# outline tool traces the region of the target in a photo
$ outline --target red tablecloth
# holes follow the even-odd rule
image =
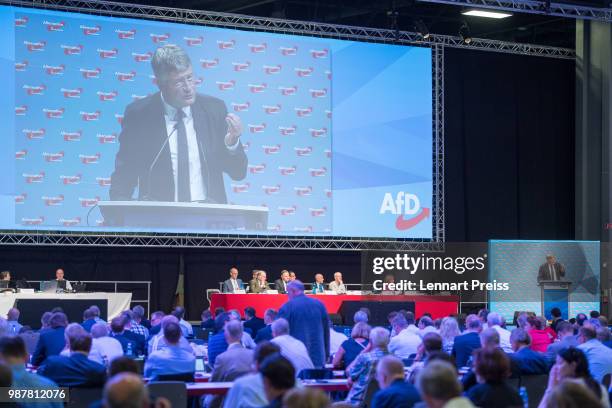
[[[329,313],[338,313],[343,301],[378,301],[383,302],[388,301],[399,302],[403,301],[415,303],[415,316],[419,317],[427,312],[431,313],[433,319],[439,318],[458,313],[458,306],[459,298],[455,296],[402,295],[307,295],[315,297],[323,303]],[[287,295],[275,294],[218,294],[212,294],[210,307],[213,312],[216,307],[222,307],[226,310],[233,309],[238,309],[242,314],[246,307],[254,307],[256,311],[256,316],[263,318],[264,311],[268,308],[273,308],[278,310],[287,300]]]

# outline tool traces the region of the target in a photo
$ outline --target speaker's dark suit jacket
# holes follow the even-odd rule
[[[52,380],[61,387],[85,387],[89,388],[100,387],[104,385],[106,378],[106,370],[104,366],[96,362],[89,360],[87,356],[81,353],[73,353],[70,357],[64,356],[53,356],[48,358],[43,366],[40,367],[37,373]]]
[[[549,269],[549,263],[544,263],[539,267],[538,278],[538,282],[543,281],[552,280],[553,278]],[[557,280],[562,280],[565,276],[565,269],[563,265],[556,261],[553,265],[557,275]]]
[[[175,201],[175,188],[169,144],[165,144],[161,154],[150,173],[151,178],[149,183],[149,170],[155,158],[168,137],[164,116],[164,107],[160,91],[145,98],[136,101],[127,106],[123,120],[121,133],[119,138],[120,146],[115,161],[115,170],[112,175],[110,193],[110,200],[131,200],[136,187],[138,187],[138,200]],[[227,110],[224,102],[216,97],[198,94],[195,101],[191,106],[195,132],[196,132],[203,176],[208,200],[215,203],[227,203],[223,173],[227,173],[233,180],[240,180],[246,177],[247,157],[240,142],[235,151],[231,152],[225,145],[225,136],[227,132],[226,114]]]

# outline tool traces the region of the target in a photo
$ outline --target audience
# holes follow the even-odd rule
[[[569,347],[574,347],[578,346],[578,340],[574,334],[574,330],[573,325],[568,322],[564,321],[560,321],[556,324],[556,328],[558,341],[550,344],[547,348],[545,355],[550,364],[553,364],[555,360],[558,353],[562,350]]]
[[[131,312],[131,326],[130,331],[136,334],[141,335],[146,339],[149,337],[149,331],[147,327],[143,324],[145,320],[144,318],[145,314],[144,308],[139,305],[133,308]]]
[[[477,378],[478,384],[470,388],[466,395],[477,407],[523,407],[523,402],[517,390],[508,384],[507,380],[511,373],[510,361],[506,354],[500,349],[496,348],[482,348],[474,351],[474,371]]]
[[[8,334],[14,335],[18,334],[22,326],[18,321],[20,316],[20,311],[16,308],[12,307],[7,313]]]
[[[325,307],[319,300],[308,297],[304,295],[304,284],[298,280],[288,283],[287,293],[289,300],[283,305],[279,311],[279,317],[286,319],[289,324],[290,332],[291,336],[303,342],[307,349],[311,359],[315,367],[323,367],[329,355],[330,346],[329,343],[329,323],[327,311]]]
[[[502,316],[497,313],[488,313],[487,318],[487,328],[493,328],[498,332],[500,340],[500,346],[505,353],[513,353],[513,349],[511,345],[510,336],[510,331],[506,330],[505,328],[501,327],[504,321]]]
[[[201,322],[200,326],[202,330],[213,330],[214,328],[214,319],[210,310],[211,309],[206,309],[202,312],[201,317]]]
[[[437,329],[434,327],[434,323],[430,316],[423,315],[419,320],[418,326],[419,332],[419,334],[421,338],[425,336],[428,333],[432,332],[436,333]]]
[[[371,405],[372,408],[384,408],[411,407],[421,400],[417,390],[413,385],[405,381],[404,365],[402,361],[396,357],[388,355],[380,359],[376,367],[376,377],[380,390],[374,395]]]
[[[129,357],[125,356],[121,356],[113,359],[110,363],[108,367],[108,376],[109,378],[121,373],[127,372],[129,373],[140,374],[140,370],[138,365],[135,360]]]
[[[312,369],[314,366],[305,345],[299,340],[290,335],[290,328],[288,322],[283,318],[279,318],[272,323],[272,330],[273,338],[271,342],[279,346],[281,354],[291,362],[297,375],[304,369]]]
[[[328,322],[329,327],[330,345],[330,356],[333,357],[338,351],[340,347],[348,338],[345,334],[334,329],[331,319]]]
[[[455,359],[457,369],[458,368],[465,367],[473,351],[482,346],[479,335],[482,330],[482,322],[477,315],[472,314],[467,316],[465,323],[466,327],[466,331],[461,335],[457,336],[454,341],[451,354]]]
[[[103,323],[96,323],[91,327],[92,345],[89,355],[89,359],[103,365],[107,366],[117,357],[123,356],[124,352],[121,343],[116,339],[109,336],[109,330],[107,324]]]
[[[585,324],[580,328],[578,338],[579,345],[578,349],[582,350],[586,356],[591,374],[596,381],[601,382],[604,376],[609,373],[612,373],[612,353],[609,348],[602,344],[597,338],[596,329]]]
[[[105,323],[107,322],[100,318],[101,311],[97,305],[92,305],[90,308],[92,311],[94,315],[94,319],[95,319],[97,323]]]
[[[280,349],[277,345],[270,342],[264,341],[257,346],[254,352],[254,358],[251,373],[242,376],[237,379],[229,391],[224,401],[223,408],[251,408],[264,407],[268,405],[268,401],[263,386],[263,379],[260,372],[260,366],[267,357],[271,355],[280,353]]]
[[[374,380],[374,368],[379,360],[388,354],[389,333],[385,328],[379,327],[374,327],[370,333],[370,340],[367,346],[346,369],[347,377],[351,386],[346,401],[354,405],[359,405],[363,403],[369,383]]]
[[[422,343],[419,346],[413,363],[407,370],[407,377],[411,383],[415,383],[418,372],[425,364],[430,356],[435,353],[442,352],[442,337],[437,333],[431,332],[424,335]]]
[[[52,380],[61,387],[82,387],[87,388],[102,387],[106,379],[106,370],[104,366],[87,358],[90,351],[92,342],[92,338],[90,334],[85,332],[79,325],[80,330],[73,330],[69,332],[68,340],[70,355],[68,356],[57,355],[48,357],[42,366],[38,369],[37,373]]]
[[[422,341],[421,337],[409,329],[409,324],[403,314],[397,313],[394,316],[391,322],[391,326],[395,335],[390,341],[389,346],[389,351],[401,359],[407,359],[416,354],[418,348]]]
[[[192,350],[187,351],[179,345],[182,332],[178,323],[173,321],[169,321],[164,325],[163,332],[163,337],[165,346],[154,351],[149,355],[145,363],[144,372],[145,377],[157,378],[161,375],[187,375],[195,373],[195,357]]]
[[[360,310],[356,311],[353,317],[353,321],[355,325],[356,324],[362,322],[367,324],[368,322],[369,317],[367,313],[363,310]]]
[[[351,333],[351,338],[342,343],[335,355],[333,357],[333,365],[335,369],[343,369],[349,366],[354,360],[368,345],[371,327],[362,321],[358,321],[353,327]],[[360,314],[364,312],[356,312]]]
[[[110,325],[111,331],[110,336],[118,341],[122,345],[123,353],[132,356],[136,356],[144,354],[144,342],[143,337],[125,329],[128,321],[125,314],[112,319]]]
[[[529,316],[527,319],[527,328],[525,329],[528,333],[531,339],[530,348],[535,351],[544,353],[552,342],[554,338],[546,329],[546,322],[539,318],[535,316]]]
[[[544,396],[539,404],[538,408],[563,407],[596,408],[606,407],[606,405],[602,405],[601,403],[589,389],[580,383],[572,381],[562,381],[559,385],[555,387]]]
[[[66,314],[59,312],[52,314],[49,318],[49,328],[45,330],[41,330],[36,349],[31,359],[31,364],[35,366],[39,366],[44,363],[47,358],[51,356],[55,356],[60,354],[66,344],[64,336],[65,327],[68,325]]]
[[[157,311],[151,314],[151,327],[149,330],[149,336],[151,337],[156,335],[160,333],[161,329],[161,322],[162,320],[165,316],[164,312],[160,311]]]
[[[168,315],[163,317],[159,325],[161,332],[150,338],[148,344],[147,351],[148,349],[148,355],[155,351],[163,349],[166,345],[166,341],[163,332],[163,330],[168,323],[172,322],[178,324],[178,319],[172,315]],[[191,352],[193,351],[189,343],[182,335],[182,329],[181,331],[181,336],[179,342],[180,347],[187,352]]]
[[[158,398],[152,405],[150,402],[148,391],[140,377],[132,373],[121,373],[111,378],[106,384],[103,391],[103,404],[105,408],[170,408],[169,402],[164,398]]]
[[[260,366],[260,370],[263,380],[263,386],[266,397],[269,402],[268,408],[279,408],[283,406],[282,402],[285,394],[295,386],[295,371],[293,366],[288,359],[278,354],[267,356]]]
[[[428,408],[471,408],[475,406],[466,398],[461,396],[462,390],[461,385],[457,378],[457,373],[454,367],[450,363],[442,361],[432,361],[423,368],[420,372],[417,379],[417,388],[423,400]]]
[[[257,317],[255,309],[252,307],[248,307],[244,309],[245,320],[243,324],[244,328],[249,330],[252,338],[255,339],[259,330],[264,328],[266,325],[263,319]]]
[[[530,335],[523,329],[517,328],[512,331],[510,339],[513,352],[510,356],[511,361],[513,365],[514,375],[527,375],[546,374],[548,371],[548,363],[543,354],[534,351],[530,348],[531,340]]]
[[[283,399],[283,408],[325,408],[330,407],[330,400],[324,392],[315,388],[295,388],[286,393]]]
[[[191,324],[184,319],[185,314],[185,310],[182,306],[178,306],[173,310],[172,314],[179,320],[179,324],[182,331],[184,337],[188,338],[189,337],[193,337],[193,328]]]
[[[459,326],[457,320],[453,317],[446,317],[441,321],[440,330],[440,335],[442,338],[442,350],[447,353],[451,354],[453,347],[455,339],[460,333]]]
[[[265,327],[259,329],[255,338],[255,343],[258,344],[264,341],[270,341],[272,338],[272,331],[271,326],[272,322],[276,319],[278,312],[274,309],[270,308],[265,310],[264,315],[264,321]]]
[[[83,312],[83,321],[81,325],[87,332],[91,332],[91,327],[98,322],[95,319],[95,313],[90,307]]]
[[[550,327],[556,332],[558,332],[557,327],[557,325],[561,322],[563,322],[561,310],[557,307],[553,307],[550,312],[552,317],[552,321]]]

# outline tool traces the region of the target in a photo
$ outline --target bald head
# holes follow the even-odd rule
[[[108,380],[104,388],[103,399],[105,408],[148,408],[149,404],[149,396],[144,384],[138,375],[131,373],[121,373]]]
[[[404,380],[404,365],[402,361],[398,358],[392,355],[389,355],[382,358],[378,363],[376,367],[376,378],[378,382],[381,389],[384,389],[391,385],[395,380]]]

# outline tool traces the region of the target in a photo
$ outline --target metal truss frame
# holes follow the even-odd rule
[[[521,44],[474,38],[470,44],[465,44],[461,38],[457,37],[432,34],[428,39],[423,39],[420,34],[411,32],[284,20],[231,14],[127,4],[108,1],[76,0],[0,0],[0,4],[104,15],[168,21],[183,23],[338,39],[425,46],[432,48],[432,82],[433,106],[432,119],[433,141],[433,203],[432,216],[433,240],[404,240],[373,238],[329,237],[300,237],[248,235],[182,234],[93,233],[46,231],[5,231],[0,234],[0,245],[58,245],[91,246],[161,247],[265,248],[283,249],[356,250],[402,250],[435,251],[443,250],[445,238],[444,159],[444,47],[465,48],[535,56],[569,59],[575,58],[574,50],[526,44]]]
[[[598,20],[608,22],[612,21],[612,8],[589,7],[570,4],[549,2],[545,1],[523,0],[416,0],[420,2],[445,4],[466,7],[472,7],[524,13],[555,16],[580,19]]]

